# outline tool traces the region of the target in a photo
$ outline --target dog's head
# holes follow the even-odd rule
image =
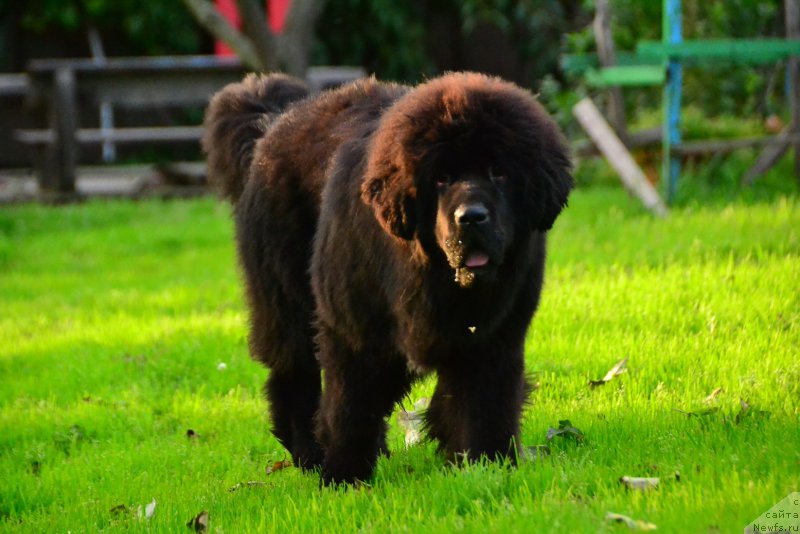
[[[377,219],[386,231],[401,239],[418,239],[422,245],[440,249],[455,274],[455,281],[466,288],[477,280],[493,278],[515,240],[524,238],[533,231],[546,232],[566,204],[573,182],[565,143],[557,127],[531,94],[508,82],[475,73],[452,73],[422,84],[405,95],[385,113],[369,149],[366,177],[362,186],[362,199],[373,206]]]

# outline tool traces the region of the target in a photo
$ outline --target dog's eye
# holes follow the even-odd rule
[[[505,182],[507,178],[507,176],[501,172],[494,171],[490,166],[488,173],[491,181],[496,184],[501,184]]]
[[[442,175],[437,177],[435,181],[435,185],[438,190],[442,190],[449,186],[451,182],[451,177],[448,175]]]

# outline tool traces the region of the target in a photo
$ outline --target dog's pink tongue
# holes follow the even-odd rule
[[[487,255],[483,253],[473,253],[468,256],[465,262],[465,266],[469,268],[482,267],[486,265],[490,261]]]

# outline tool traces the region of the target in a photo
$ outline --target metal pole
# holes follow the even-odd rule
[[[682,88],[682,67],[680,61],[673,57],[669,57],[666,62],[667,76],[667,82],[664,89],[664,113],[663,158],[662,175],[667,181],[667,197],[669,202],[673,201],[676,193],[680,171],[680,159],[672,153],[672,148],[681,143],[680,127],[681,92]],[[663,17],[662,39],[664,43],[677,44],[682,42],[682,27],[681,0],[663,0]]]

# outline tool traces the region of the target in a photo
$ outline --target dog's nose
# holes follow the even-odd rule
[[[489,217],[488,209],[482,204],[462,204],[456,209],[454,214],[455,220],[458,225],[476,224],[481,224],[487,222]]]

